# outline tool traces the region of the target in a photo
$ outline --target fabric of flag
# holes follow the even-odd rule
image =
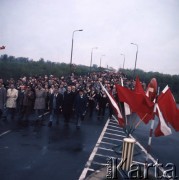
[[[136,112],[140,117],[145,117],[147,114],[152,115],[153,115],[154,103],[150,101],[148,97],[144,94],[133,91],[119,85],[116,85],[116,88],[119,100],[123,102],[125,102],[129,105],[132,110],[132,112]],[[149,121],[143,121],[146,123]],[[149,119],[151,119],[150,117]]]
[[[161,111],[158,105],[159,104],[156,104],[157,116],[158,114],[159,121],[154,133],[156,137],[161,136],[166,136],[172,134],[171,129],[170,129],[165,121]]]
[[[155,97],[156,99],[157,93],[157,82],[155,78],[152,78],[148,85],[146,92],[147,98],[148,96],[150,100],[153,101],[154,101]]]
[[[5,49],[5,46],[1,46],[0,49]]]
[[[158,99],[158,105],[162,113],[164,118],[167,122],[168,123],[177,131],[179,131],[179,109],[177,107],[175,100],[171,91],[169,87],[167,85],[165,88],[159,96]]]
[[[101,87],[104,92],[105,92],[108,97],[110,101],[112,106],[113,106],[114,110],[116,113],[118,120],[120,126],[123,127],[124,127],[124,123],[125,124],[121,113],[119,108],[115,100],[114,99],[105,88],[101,83],[100,81],[100,83]]]
[[[154,119],[154,115],[155,116],[154,112],[149,113],[143,112],[139,112],[137,113],[140,118],[143,122],[147,124],[150,120]],[[136,78],[135,88],[134,89],[135,93],[139,94],[143,94],[141,95],[146,96],[146,94],[143,88],[138,76]]]

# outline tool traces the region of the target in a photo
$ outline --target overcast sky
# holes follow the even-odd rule
[[[106,55],[102,57],[102,67],[111,66],[116,69],[123,66],[123,57],[121,53],[125,54],[126,61],[125,68],[134,69],[136,51],[137,47],[131,43],[138,44],[138,52],[137,67],[146,71],[156,71],[169,74],[179,74],[179,0],[0,0],[0,46],[5,45],[6,49],[0,51],[0,54],[5,54],[12,55],[16,57],[27,57],[31,59],[38,60],[42,58],[56,62],[62,62],[69,63],[71,50],[72,33],[74,30],[83,29],[83,32],[74,32],[74,40],[73,63],[78,64],[90,65],[91,48],[98,47],[98,49],[93,50],[93,64],[99,65],[101,56]]]

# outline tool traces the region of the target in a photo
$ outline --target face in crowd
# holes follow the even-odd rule
[[[67,89],[68,92],[71,92],[71,86],[68,86]]]

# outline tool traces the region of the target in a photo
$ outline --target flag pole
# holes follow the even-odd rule
[[[150,126],[149,136],[147,148],[147,154],[145,162],[144,171],[144,177],[146,177],[147,173],[146,175],[147,171],[148,156],[149,157],[148,155],[151,150],[151,146],[153,133],[154,127],[154,117],[151,121],[151,128]],[[160,91],[160,87],[158,87],[157,95],[154,101],[155,101],[154,108],[153,112],[155,113],[156,111],[157,99]],[[155,115],[154,116],[155,118]]]

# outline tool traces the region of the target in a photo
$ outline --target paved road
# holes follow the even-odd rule
[[[56,180],[62,179],[75,180],[79,178],[90,155],[93,150],[96,143],[106,122],[107,118],[99,121],[95,118],[84,120],[81,130],[76,130],[74,122],[71,122],[69,128],[64,127],[62,120],[59,126],[54,125],[51,129],[46,126],[32,126],[22,127],[12,123],[12,122],[7,123],[0,121],[0,174],[1,180],[12,180],[10,179],[25,180],[40,179],[47,180],[51,179]],[[176,172],[179,176],[179,158],[178,154],[179,150],[179,133],[173,132],[172,135],[164,137],[154,137],[152,140],[152,149],[150,152],[155,159],[159,159],[159,163],[163,163],[164,167],[168,163],[172,163],[176,165]],[[100,158],[100,162],[106,163],[107,156],[119,157],[120,155],[113,152],[113,143],[121,144],[116,141],[108,138],[123,138],[121,131],[117,132],[113,121],[112,120],[106,130],[105,139],[103,139],[102,148],[97,151],[98,156],[93,160],[98,161]],[[150,124],[146,125],[141,123],[133,135],[145,148],[147,145]],[[137,155],[133,158],[135,160],[144,162],[145,158],[142,153]],[[105,157],[101,160],[102,155],[104,155],[103,151],[105,151]],[[98,167],[96,163],[96,169]],[[4,132],[7,134],[2,134]],[[111,144],[106,144],[106,142]],[[109,133],[116,133],[112,134]]]
[[[100,134],[104,126],[107,118],[98,121],[94,115],[94,118],[85,120],[82,125],[81,129],[77,131],[74,121],[70,123],[70,127],[65,127],[62,120],[58,126],[54,124],[51,128],[44,126],[32,126],[30,125],[26,127],[18,126],[17,123],[7,122],[9,123],[0,121],[0,180],[29,180],[40,179],[47,180],[51,179],[55,180],[64,179],[73,180],[78,179],[90,154],[93,149]]]

